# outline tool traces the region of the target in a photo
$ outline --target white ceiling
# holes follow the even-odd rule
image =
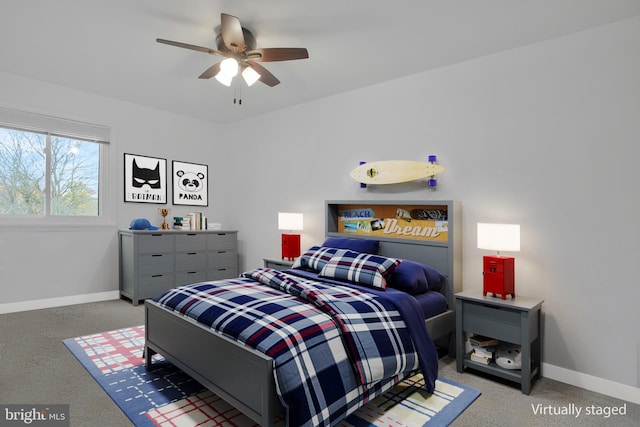
[[[505,50],[640,15],[640,0],[260,0],[0,0],[0,70],[167,111],[224,123],[248,117]],[[221,12],[235,15],[256,37],[258,47],[307,47],[310,59],[264,64],[282,83],[272,88],[258,82],[250,88],[241,83],[241,94],[215,81],[196,78],[221,57],[155,43],[157,37],[214,48],[215,29],[219,26]],[[233,105],[235,95],[242,97],[242,105]]]

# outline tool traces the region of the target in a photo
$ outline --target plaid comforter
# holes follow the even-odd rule
[[[243,278],[181,286],[171,290],[155,299],[161,304],[262,352],[274,359],[277,390],[286,409],[288,426],[326,426],[334,424],[395,384],[412,371],[422,365],[425,378],[431,378],[435,382],[437,363],[435,353],[419,357],[415,350],[423,345],[414,346],[415,332],[411,333],[396,305],[384,297],[343,286],[337,286],[268,269],[258,269],[245,273]],[[425,372],[425,359],[431,360],[427,368],[430,372]],[[430,343],[430,338],[422,337]]]

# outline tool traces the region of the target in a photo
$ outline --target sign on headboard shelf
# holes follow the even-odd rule
[[[447,242],[449,238],[448,223],[448,207],[441,205],[368,204],[360,203],[358,204],[341,204],[337,206],[337,232],[346,234],[363,235],[374,237],[379,236],[398,238]]]

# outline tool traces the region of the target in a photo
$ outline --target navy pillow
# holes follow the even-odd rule
[[[433,268],[411,260],[403,260],[401,264],[394,271],[387,281],[388,286],[408,293],[414,295],[418,295],[426,292],[429,290],[439,291],[441,287],[444,276]]]
[[[334,248],[351,250],[357,252],[374,254],[378,252],[379,244],[378,240],[363,239],[328,237],[321,246]]]

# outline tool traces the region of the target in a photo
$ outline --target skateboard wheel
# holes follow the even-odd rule
[[[437,156],[435,155],[429,155],[428,157],[428,161],[432,163],[436,162],[437,160]]]
[[[428,182],[428,186],[431,187],[436,187],[437,185],[437,180],[435,179],[429,179]]]

